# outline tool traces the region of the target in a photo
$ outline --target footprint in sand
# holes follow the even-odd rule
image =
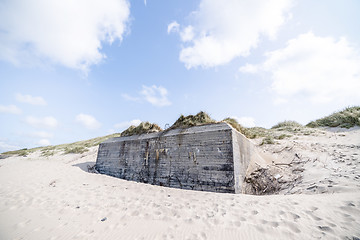
[[[326,226],[318,226],[319,229],[323,232],[333,232],[333,231],[330,227]]]
[[[288,214],[294,219],[292,220],[297,221],[300,217],[300,216],[291,212]]]
[[[269,225],[276,228],[277,227],[279,226],[279,223],[275,222],[268,222]]]
[[[315,211],[319,209],[316,207],[311,207],[311,209],[310,207],[311,211]]]
[[[321,218],[320,218],[315,215],[314,214],[312,211],[305,211],[307,215],[308,215],[316,221],[320,221],[323,219]]]
[[[200,235],[200,239],[205,240],[207,239],[207,236],[205,232],[201,232]]]
[[[241,220],[239,221],[245,221],[247,220],[243,217],[238,218]]]
[[[235,227],[240,227],[241,226],[241,222],[239,221],[234,221],[233,224]]]
[[[263,233],[264,231],[263,227],[261,226],[256,225],[255,228],[259,231]]]
[[[285,224],[290,230],[296,233],[300,233],[301,232],[294,223],[286,221]]]
[[[258,211],[254,210],[251,212],[253,215],[257,215],[258,213]]]

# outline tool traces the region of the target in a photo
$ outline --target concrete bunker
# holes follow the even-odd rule
[[[100,173],[128,180],[175,188],[227,193],[241,193],[243,189],[244,178],[250,161],[257,161],[257,158],[261,158],[257,153],[252,143],[243,135],[226,123],[220,123],[197,126],[184,129],[179,128],[167,131],[109,139],[100,144],[96,164],[96,169]]]

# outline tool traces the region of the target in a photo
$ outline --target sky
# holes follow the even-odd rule
[[[0,0],[0,152],[24,148],[68,143],[123,131],[131,125],[138,125],[142,120],[156,123],[163,128],[168,124],[172,125],[181,114],[188,115],[204,111],[217,121],[232,116],[246,127],[259,126],[269,128],[280,121],[291,120],[304,124],[347,107],[360,105],[360,1],[356,0],[187,0],[160,1],[156,0],[61,0]]]

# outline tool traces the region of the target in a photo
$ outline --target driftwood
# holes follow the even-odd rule
[[[249,177],[245,178],[245,181],[252,187],[248,190],[250,190],[250,194],[260,195],[273,194],[278,192],[281,188],[280,183],[279,185],[278,179],[275,178],[267,168],[260,168],[251,173]]]

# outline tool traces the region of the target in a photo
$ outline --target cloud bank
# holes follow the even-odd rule
[[[129,94],[122,94],[122,96],[125,100],[129,101],[140,102],[145,101],[155,106],[160,107],[168,106],[172,104],[169,100],[167,96],[168,96],[168,92],[167,89],[161,86],[151,85],[153,86],[147,86],[143,85],[141,90],[140,92],[140,96],[136,96],[136,97],[128,95]]]
[[[180,52],[180,61],[183,62],[188,69],[200,66],[205,68],[214,67],[228,63],[235,58],[240,56],[245,57],[249,55],[251,49],[256,48],[260,40],[261,35],[271,39],[275,38],[280,26],[285,22],[289,10],[292,4],[292,0],[259,0],[255,1],[235,0],[222,1],[220,0],[202,0],[197,11],[192,13],[190,16],[193,20],[191,24],[179,30],[179,27],[175,21],[168,25],[168,32],[179,32],[181,40],[185,45]]]
[[[0,2],[0,59],[10,62],[17,65],[50,62],[86,72],[88,71],[91,65],[97,64],[103,60],[106,56],[100,51],[104,42],[111,44],[115,40],[122,40],[129,20],[130,8],[130,3],[126,0],[95,0],[91,1],[83,0],[64,0],[58,1],[36,0],[6,0]]]
[[[331,37],[319,37],[310,32],[308,32],[288,41],[286,47],[265,54],[266,59],[263,63],[256,65],[248,64],[240,68],[240,72],[251,73],[256,73],[265,72],[270,74],[272,82],[271,88],[278,96],[276,103],[283,103],[293,97],[305,97],[309,99],[314,103],[327,103],[332,101],[343,102],[348,105],[356,101],[360,101],[360,96],[359,92],[360,86],[360,51],[349,43],[345,37],[338,40]]]
[[[152,105],[160,107],[172,105],[171,104],[167,97],[168,93],[167,89],[161,86],[157,86],[153,85],[154,86],[148,87],[143,85],[142,87],[142,91],[140,93],[146,101],[152,104]]]

